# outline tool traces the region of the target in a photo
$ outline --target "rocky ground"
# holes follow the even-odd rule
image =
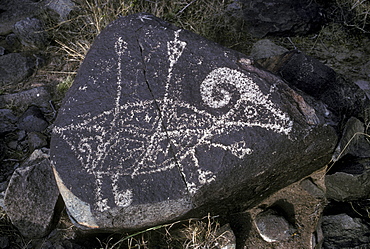
[[[72,82],[80,61],[76,61],[79,55],[77,50],[69,49],[54,40],[54,36],[49,28],[44,26],[45,21],[54,18],[58,24],[66,22],[71,15],[70,11],[76,11],[76,6],[73,2],[64,0],[63,7],[57,5],[57,1],[14,1],[13,5],[7,1],[0,3],[0,99],[0,192],[3,197],[15,168],[20,167],[33,151],[40,150],[47,154],[50,141],[51,128],[64,95]],[[369,114],[362,119],[353,118],[342,124],[343,137],[340,148],[346,148],[341,160],[331,165],[325,177],[327,190],[326,197],[328,201],[323,211],[322,228],[324,239],[324,248],[370,248],[370,191],[369,178],[370,166],[368,144],[368,135]],[[370,98],[370,37],[361,30],[347,27],[341,20],[332,18],[315,33],[292,35],[282,37],[269,34],[265,37],[281,47],[276,47],[267,42],[253,46],[258,41],[262,39],[245,35],[234,36],[234,41],[213,39],[256,58],[263,58],[266,51],[270,54],[278,49],[287,50],[297,49],[316,58],[349,80],[356,83]],[[45,238],[29,240],[23,237],[11,223],[6,214],[2,211],[0,219],[0,248],[115,248],[109,238],[116,242],[123,237],[109,234],[87,235],[77,229],[69,220],[64,210],[57,228]],[[168,227],[160,227],[151,233],[140,234],[125,241],[125,245],[131,242],[131,249],[135,244],[146,244],[147,248],[159,248],[147,241],[174,240],[179,230],[173,229],[184,225],[175,224],[171,229],[175,231],[172,238],[167,235]],[[205,233],[212,237],[207,231],[221,227],[225,221],[221,218],[217,219],[207,217],[202,222],[194,221],[185,230],[197,223],[199,229],[204,224],[212,224],[212,229],[206,226]],[[178,20],[168,13],[167,19]],[[16,17],[9,14],[19,11]],[[46,9],[40,6],[45,6],[46,2],[50,5]],[[15,6],[25,6],[16,10]],[[4,200],[0,197],[0,207]],[[183,9],[178,7],[177,12]]]

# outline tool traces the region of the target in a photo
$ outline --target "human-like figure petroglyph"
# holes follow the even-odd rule
[[[62,127],[55,127],[53,132],[66,141],[87,173],[92,174],[96,180],[96,186],[94,190],[96,202],[96,209],[102,212],[110,208],[106,195],[102,189],[103,184],[110,184],[116,206],[125,207],[131,205],[133,198],[133,193],[129,186],[125,189],[120,189],[118,182],[124,176],[136,177],[142,175],[165,171],[177,167],[183,175],[188,190],[191,195],[195,194],[201,186],[216,179],[215,173],[201,167],[195,151],[201,146],[216,147],[230,152],[236,157],[241,159],[254,151],[248,147],[248,141],[239,140],[231,144],[224,144],[213,141],[216,136],[226,135],[247,127],[258,127],[284,135],[288,135],[292,128],[293,123],[288,116],[276,107],[271,101],[268,94],[263,94],[256,83],[246,74],[240,71],[226,67],[216,68],[209,73],[200,85],[199,89],[203,102],[200,106],[205,108],[197,107],[183,101],[171,94],[171,86],[178,83],[173,81],[173,69],[187,46],[186,42],[180,40],[180,29],[174,32],[174,40],[167,42],[169,65],[164,97],[156,99],[127,102],[122,101],[122,88],[123,84],[122,59],[126,54],[127,44],[121,37],[115,42],[115,50],[117,57],[117,86],[114,106],[98,115],[92,117],[88,114],[83,122],[70,124]],[[226,114],[216,116],[208,112],[206,108],[217,109],[228,107]],[[194,175],[190,176],[185,172],[184,167],[192,167]],[[238,99],[233,102],[233,91],[238,93]],[[265,120],[259,120],[258,117],[262,112]],[[179,114],[180,109],[186,111]],[[110,165],[103,169],[102,165]]]

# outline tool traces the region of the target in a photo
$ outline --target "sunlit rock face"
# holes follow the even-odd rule
[[[308,105],[303,97],[290,88],[277,77],[253,66],[251,61],[244,55],[216,44],[188,31],[180,29],[151,15],[136,14],[118,19],[107,27],[97,38],[86,57],[74,82],[65,99],[54,126],[51,144],[51,159],[58,186],[70,215],[77,224],[88,229],[132,230],[167,222],[189,216],[201,216],[210,211],[218,213],[233,211],[252,206],[270,194],[306,176],[325,165],[330,158],[336,141],[336,136],[332,128],[325,124],[322,114]]]

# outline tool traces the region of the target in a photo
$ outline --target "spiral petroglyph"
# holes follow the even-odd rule
[[[176,30],[174,34],[174,39],[167,42],[168,69],[164,95],[160,98],[154,99],[123,101],[124,73],[122,69],[123,58],[128,55],[127,44],[120,36],[117,40],[114,47],[117,73],[114,106],[110,109],[93,116],[88,113],[80,114],[86,118],[81,122],[72,122],[68,125],[54,127],[53,134],[61,138],[67,143],[86,172],[94,177],[95,181],[94,196],[97,210],[101,212],[105,211],[112,207],[108,200],[107,189],[103,189],[103,185],[110,185],[110,196],[113,196],[115,206],[124,208],[131,205],[135,195],[129,185],[124,189],[120,183],[123,177],[134,178],[140,176],[166,171],[177,167],[185,182],[188,191],[192,196],[204,185],[216,180],[217,176],[213,171],[203,168],[197,155],[197,149],[202,148],[217,148],[227,151],[240,160],[253,153],[253,149],[248,147],[248,141],[241,140],[232,143],[218,142],[216,138],[249,127],[258,127],[284,135],[288,135],[292,128],[293,124],[288,115],[275,106],[271,100],[269,94],[264,94],[253,80],[244,72],[226,67],[215,68],[205,77],[199,86],[199,91],[202,101],[198,106],[186,102],[174,95],[172,89],[175,84],[179,84],[179,80],[174,81],[174,68],[186,49],[187,43],[180,39],[181,30]],[[209,109],[223,109],[228,109],[221,115],[212,114]],[[185,167],[191,167],[193,173],[189,174]],[[102,79],[90,78],[97,84]],[[79,91],[87,91],[87,87],[80,87]],[[262,121],[257,117],[261,114],[265,115]],[[103,169],[101,165],[110,165]],[[176,115],[181,111],[181,115]],[[119,155],[119,160],[115,158]]]

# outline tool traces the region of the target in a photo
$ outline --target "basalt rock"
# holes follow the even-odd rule
[[[15,23],[23,19],[36,15],[42,11],[43,7],[44,1],[22,0],[2,0],[0,3],[0,35],[6,35],[12,32]]]
[[[27,56],[17,53],[12,53],[0,56],[0,87],[4,87],[9,85],[18,83],[25,79],[32,74],[35,66],[35,60]]]
[[[334,121],[341,122],[343,117],[348,118],[352,116],[367,120],[367,114],[370,104],[369,98],[366,96],[366,92],[362,90],[359,86],[337,73],[331,68],[325,65],[317,59],[307,55],[300,51],[292,50],[281,55],[259,60],[256,62],[263,68],[281,76],[292,88],[300,90],[322,101],[327,106],[327,116]]]
[[[269,195],[323,167],[330,160],[336,140],[336,135],[333,129],[325,123],[322,113],[311,107],[306,101],[309,97],[298,94],[277,77],[253,66],[245,55],[218,45],[188,31],[180,29],[151,15],[145,14],[136,14],[121,18],[109,25],[97,38],[86,57],[72,87],[67,94],[56,120],[51,142],[51,161],[59,188],[71,218],[81,227],[87,229],[129,230],[142,228],[189,216],[203,216],[208,212],[223,213],[241,210],[254,206]]]
[[[48,122],[46,121],[42,112],[39,108],[35,106],[30,106],[22,115],[19,119],[18,122],[18,128],[29,132],[40,132],[47,128],[48,126]]]
[[[41,238],[47,235],[51,230],[57,220],[58,216],[61,211],[62,204],[58,202],[59,193],[50,164],[48,155],[37,149],[24,164],[14,172],[6,192],[4,201],[6,212],[12,222],[19,230],[23,236],[30,238]]]
[[[318,29],[324,20],[322,10],[315,2],[303,0],[251,0],[234,0],[229,6],[229,13],[236,18],[239,22],[243,22],[247,32],[257,37],[263,37],[267,35],[280,35],[287,36],[307,34]]]
[[[43,22],[36,18],[31,18],[29,17],[15,23],[13,31],[16,34],[18,38],[25,47],[42,49],[43,48],[47,45],[47,35],[45,31],[44,32],[44,27]]]

